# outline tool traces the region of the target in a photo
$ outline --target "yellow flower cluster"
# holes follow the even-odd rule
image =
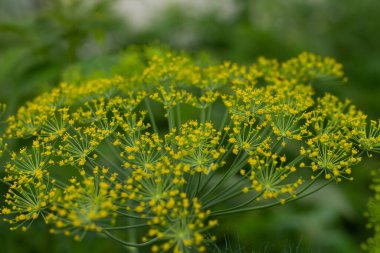
[[[341,65],[330,59],[306,53],[283,63],[262,58],[250,66],[227,62],[214,66],[208,66],[185,54],[151,48],[135,59],[147,64],[145,68],[132,74],[74,84],[64,83],[21,107],[17,114],[8,118],[8,126],[0,142],[2,147],[24,139],[21,150],[10,150],[3,180],[9,186],[1,213],[14,229],[21,228],[25,230],[38,218],[49,224],[51,233],[60,233],[80,239],[88,232],[102,233],[118,243],[130,247],[149,246],[153,252],[205,252],[207,243],[216,239],[208,233],[217,223],[216,216],[259,209],[292,201],[318,190],[314,183],[318,179],[338,182],[343,178],[351,179],[351,168],[361,161],[361,154],[380,151],[380,128],[378,122],[366,123],[366,116],[347,101],[342,101],[330,94],[316,100],[312,84],[316,80],[344,79]],[[117,238],[117,230],[129,230],[132,234],[128,239]]]
[[[53,202],[51,202],[50,211],[46,217],[46,222],[55,224],[55,228],[51,228],[49,232],[54,233],[62,231],[66,236],[73,235],[78,240],[85,235],[85,231],[93,231],[102,232],[101,222],[109,223],[116,214],[118,209],[117,200],[120,196],[119,191],[119,187],[114,183],[119,174],[115,173],[109,175],[109,168],[104,168],[94,167],[92,172],[93,176],[86,175],[85,169],[80,171],[80,177],[73,177],[69,180],[69,184]]]
[[[169,155],[177,162],[189,166],[191,175],[195,172],[203,173],[207,175],[212,171],[214,171],[223,165],[223,161],[218,162],[219,158],[227,151],[220,144],[221,133],[214,129],[211,123],[200,124],[196,121],[190,121],[181,125],[180,134],[177,134],[175,129],[168,134],[167,134],[165,139],[168,144],[165,148]]]

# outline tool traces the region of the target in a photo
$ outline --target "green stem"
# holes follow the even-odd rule
[[[206,112],[205,114],[205,108],[203,107],[202,106],[200,119],[202,125],[205,121],[205,120],[206,114],[205,116]]]
[[[221,180],[211,188],[210,188],[208,192],[205,193],[202,197],[202,199],[204,199],[213,192],[228,178],[235,173],[236,173],[236,171],[240,169],[242,164],[244,165],[246,161],[247,154],[245,152],[239,159],[238,157],[240,156],[237,156],[230,168],[223,176]]]
[[[205,202],[203,205],[207,208],[211,207],[230,199],[238,196],[242,194],[242,187],[241,183],[245,180],[245,178],[241,178],[239,181],[232,186],[219,196],[216,198],[208,202]]]
[[[135,243],[137,240],[136,229],[130,229],[132,230],[128,230],[128,233],[130,237],[130,240]],[[139,252],[138,248],[134,247],[129,247],[130,252],[133,253],[139,253]],[[131,222],[133,225],[135,221],[132,218]]]
[[[147,242],[143,243],[137,243],[127,242],[123,240],[120,239],[109,232],[107,231],[103,231],[102,233],[107,236],[107,237],[120,244],[127,247],[139,247],[148,246],[157,241],[158,239],[159,238],[155,238]]]
[[[198,194],[202,178],[202,172],[201,172],[199,173],[198,174],[198,180],[196,182],[196,187],[194,187],[195,189],[195,191],[192,197],[196,196]]]
[[[182,124],[181,114],[181,110],[180,105],[179,103],[176,107],[177,115],[177,119],[178,129],[177,127],[178,133],[180,133],[180,129]]]
[[[289,166],[293,166],[300,162],[300,160],[301,162],[303,158],[304,160],[304,156],[302,155],[300,155],[298,156],[291,161],[288,165]]]
[[[145,97],[144,102],[147,109],[148,113],[153,129],[156,134],[158,134],[158,131],[154,116],[153,112],[150,106],[150,103],[147,97],[146,99]]]
[[[200,188],[198,193],[202,192],[206,187],[212,179],[217,172],[217,170],[213,171],[211,171],[207,177],[207,178]],[[232,149],[227,149],[228,151],[223,155],[227,155],[225,157],[226,159],[229,154],[230,154],[231,150]],[[234,162],[236,161],[237,157],[235,157],[235,161]],[[215,162],[217,163],[219,162],[219,158],[218,161]]]
[[[276,206],[278,205],[282,205],[282,201],[277,201],[279,202],[276,202],[264,205],[252,207],[250,207],[238,209],[228,211],[228,209],[223,210],[214,212],[215,213],[211,213],[211,216],[215,216],[226,215],[230,214],[246,212],[250,211],[263,209]],[[303,198],[308,196],[316,192],[325,187],[333,181],[332,179],[327,182],[321,186],[303,195],[301,195],[297,197],[289,197],[284,201],[287,203],[302,199]],[[311,187],[311,186],[315,181],[315,180],[306,187],[298,194],[300,194],[306,190]]]
[[[262,190],[261,192],[255,195],[254,197],[239,205],[228,209],[224,209],[223,212],[226,211],[230,211],[244,207],[248,205],[258,198],[259,197],[264,193]],[[231,196],[231,198],[233,197],[235,196]],[[241,194],[241,192],[238,193]],[[217,210],[216,213],[218,212]]]
[[[173,112],[173,108],[168,108],[167,111],[168,120],[169,130],[170,132],[175,126],[175,122]]]
[[[212,109],[212,104],[209,104],[208,108],[207,109],[207,115],[206,120],[207,122],[210,121],[211,117]]]
[[[103,230],[109,231],[118,230],[124,230],[134,228],[139,228],[149,226],[148,224],[134,224],[136,225],[132,225],[124,226],[103,228]]]
[[[125,217],[139,219],[143,219],[148,220],[154,218],[152,217],[145,217],[129,214],[127,214],[120,211],[117,211],[117,213]]]

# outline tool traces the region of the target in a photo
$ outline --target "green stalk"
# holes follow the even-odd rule
[[[102,233],[107,236],[107,237],[111,239],[119,244],[120,244],[127,247],[139,247],[148,246],[152,244],[158,240],[158,238],[155,238],[147,242],[143,243],[139,243],[127,242],[115,236],[109,232],[107,231],[103,231]]]
[[[147,109],[148,113],[153,129],[156,134],[158,134],[158,131],[154,116],[153,112],[150,106],[150,103],[147,97],[146,99],[145,97],[144,102]]]
[[[181,114],[181,110],[180,105],[179,103],[176,107],[177,115],[177,122],[178,126],[177,124],[178,128],[176,129],[178,129],[178,133],[179,133],[182,123]]]
[[[198,194],[202,178],[202,172],[201,172],[199,173],[198,174],[198,180],[196,180],[196,187],[194,187],[195,190],[193,194],[192,193],[192,198]]]
[[[208,207],[216,205],[232,198],[238,196],[242,194],[242,184],[240,183],[244,182],[245,178],[243,178],[243,177],[239,179],[239,182],[235,183],[235,184],[225,191],[220,195],[216,196],[218,197],[208,202],[205,202],[203,205],[208,208]]]
[[[221,180],[216,184],[207,192],[200,198],[204,199],[205,198],[213,192],[229,177],[234,173],[241,168],[241,164],[244,164],[244,162],[247,162],[246,159],[247,154],[245,152],[238,160],[238,155],[228,171],[225,173],[224,174]]]
[[[212,104],[209,104],[208,108],[207,109],[207,115],[206,120],[207,122],[210,121],[211,117],[212,109]]]
[[[217,170],[213,170],[215,171],[212,171],[208,174],[206,179],[201,185],[199,192],[202,192],[204,189],[212,179],[214,175],[219,171]],[[226,147],[227,152],[225,153],[217,159],[216,163],[218,164],[221,161],[225,160],[232,151],[233,150],[229,147],[233,144],[229,143],[228,143]]]
[[[224,210],[220,212],[211,213],[211,216],[215,216],[226,215],[230,214],[246,212],[250,211],[263,209],[280,205],[283,203],[279,202],[269,204],[255,207],[251,207],[239,209],[228,211],[224,211]],[[291,197],[286,199],[286,203],[295,201],[301,199],[310,195],[318,191],[326,186],[333,181],[331,180],[321,186],[310,192],[301,196],[295,198],[291,198]]]
[[[250,211],[263,209],[280,205],[282,205],[281,201],[277,201],[279,202],[276,202],[264,205],[244,208],[231,210],[227,209],[218,211],[211,213],[211,216],[215,216],[226,215],[230,214],[246,212]],[[332,179],[331,179],[321,186],[313,190],[308,193],[294,197],[293,196],[289,197],[285,200],[285,203],[292,202],[301,199],[310,195],[318,191],[323,188],[329,184],[334,180]],[[311,187],[315,182],[317,178],[321,175],[323,171],[322,171],[317,175],[316,179],[309,183],[306,187],[301,190],[298,194],[301,194]]]
[[[131,229],[126,231],[128,232],[128,233],[131,240],[131,241],[135,243],[137,240],[136,229]],[[130,252],[133,253],[139,253],[139,251],[137,247],[133,247],[132,246],[128,247]],[[133,226],[135,221],[132,218],[131,221],[131,222]]]
[[[202,124],[205,123],[206,112],[205,111],[205,107],[202,106],[201,111],[200,121]]]
[[[231,208],[225,209],[222,211],[230,211],[244,207],[248,205],[254,201],[264,193],[262,190],[261,192],[255,195],[254,197],[239,205]],[[236,193],[236,195],[237,196],[241,194],[241,190],[240,192]],[[230,196],[227,200],[231,198],[235,197],[235,196]],[[211,205],[213,206],[220,203],[221,202]],[[216,213],[218,212],[217,210]],[[224,199],[223,201],[225,201]]]
[[[167,111],[168,120],[169,130],[170,132],[175,126],[175,121],[174,117],[173,108],[168,108]]]
[[[143,223],[145,224],[139,224],[124,226],[103,228],[104,230],[109,231],[118,230],[122,230],[134,228],[139,228],[148,226],[150,225]]]

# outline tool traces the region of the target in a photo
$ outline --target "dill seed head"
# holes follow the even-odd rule
[[[227,62],[214,66],[205,66],[186,54],[156,49],[147,49],[138,65],[147,64],[139,73],[106,79],[91,80],[78,84],[65,83],[27,103],[16,114],[7,118],[8,127],[0,141],[3,150],[7,143],[25,139],[25,148],[9,150],[9,161],[5,166],[3,181],[9,185],[1,212],[12,228],[26,230],[38,218],[49,224],[51,233],[62,233],[80,240],[89,231],[101,233],[125,246],[150,246],[153,252],[205,252],[207,240],[215,240],[208,232],[218,224],[216,217],[227,214],[255,210],[292,201],[318,190],[314,184],[318,179],[328,182],[351,178],[352,168],[360,162],[362,153],[379,152],[380,140],[379,121],[367,124],[366,116],[348,102],[329,94],[317,99],[311,84],[315,79],[328,77],[343,80],[342,66],[331,59],[305,53],[285,62],[261,58],[250,66]],[[131,230],[139,235],[138,241],[122,240],[114,235],[115,230]]]

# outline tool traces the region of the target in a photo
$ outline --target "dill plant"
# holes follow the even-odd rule
[[[206,252],[206,246],[215,239],[211,230],[218,225],[218,219],[224,215],[257,210],[287,203],[305,197],[332,182],[339,182],[343,179],[352,180],[352,167],[361,161],[362,155],[379,149],[378,123],[367,124],[365,115],[346,100],[342,101],[331,93],[317,98],[311,83],[318,79],[344,79],[341,65],[330,58],[323,58],[307,52],[285,62],[261,58],[249,66],[228,62],[217,65],[206,65],[185,54],[167,50],[147,49],[136,61],[136,65],[144,64],[140,71],[115,77],[107,79],[87,80],[81,83],[64,83],[21,107],[16,114],[7,118],[7,127],[2,138],[3,152],[10,157],[5,166],[3,181],[9,187],[3,199],[2,215],[12,228],[25,231],[37,220],[44,220],[53,234],[60,233],[80,240],[89,232],[95,232],[129,248],[147,247],[153,252]],[[14,143],[22,143],[23,148],[17,150]]]

